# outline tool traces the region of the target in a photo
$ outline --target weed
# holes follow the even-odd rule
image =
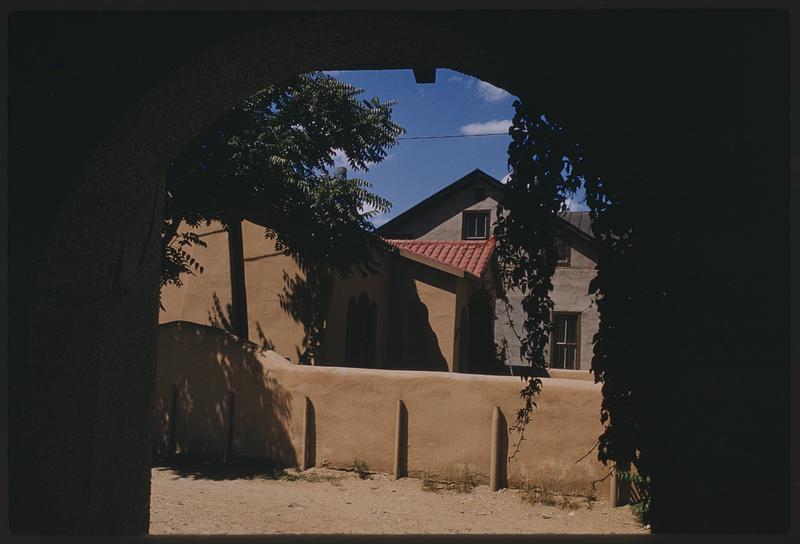
[[[341,485],[340,482],[343,477],[329,474],[304,473],[300,472],[296,473],[288,473],[284,471],[281,471],[276,475],[278,479],[285,481],[304,481],[313,483],[326,482],[336,485]]]
[[[564,510],[572,511],[577,510],[584,504],[588,509],[592,509],[597,498],[594,494],[586,497],[581,497],[569,494],[555,493],[551,486],[551,482],[547,482],[540,482],[537,486],[525,481],[520,492],[520,497],[522,501],[533,505],[542,504],[540,505],[558,507]]]
[[[360,479],[369,479],[369,472],[367,463],[359,458],[355,458],[353,462],[354,468],[356,473]]]
[[[562,495],[558,502],[559,508],[570,511],[576,510],[580,508],[580,501],[573,497],[569,495]]]
[[[456,490],[460,493],[469,493],[476,486],[476,482],[472,474],[470,473],[469,468],[467,463],[465,463],[463,470],[460,474],[458,479],[456,483]]]
[[[440,486],[430,473],[424,472],[422,480],[422,490],[429,492],[439,492]]]
[[[525,482],[520,493],[520,496],[523,501],[532,505],[541,504],[548,506],[556,506],[558,503],[551,488],[545,483],[535,486],[527,482]]]

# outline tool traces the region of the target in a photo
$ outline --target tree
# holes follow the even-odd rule
[[[376,270],[370,249],[384,244],[380,239],[369,234],[373,229],[370,218],[389,209],[391,203],[372,192],[370,183],[362,179],[347,177],[347,168],[334,168],[335,154],[342,153],[352,170],[364,170],[386,158],[387,149],[397,144],[397,137],[406,131],[390,118],[396,101],[362,100],[357,97],[364,91],[317,72],[299,76],[282,84],[271,85],[229,111],[188,145],[169,167],[166,182],[166,208],[162,236],[162,286],[169,284],[181,285],[181,275],[203,270],[187,251],[190,246],[204,244],[194,233],[177,231],[182,220],[193,227],[219,220],[226,229],[243,218],[255,219],[266,226],[265,236],[276,241],[276,249],[294,258],[303,269],[337,271],[346,276],[357,270],[362,274]]]

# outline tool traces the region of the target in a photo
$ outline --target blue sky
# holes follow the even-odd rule
[[[351,172],[351,176],[364,178],[373,183],[374,192],[390,200],[393,205],[390,212],[372,220],[378,226],[476,168],[480,169],[501,180],[507,173],[507,148],[510,141],[507,131],[514,113],[512,104],[516,97],[490,84],[461,73],[445,69],[438,69],[435,84],[416,84],[412,70],[339,71],[327,73],[340,80],[365,90],[361,97],[365,99],[377,97],[382,101],[393,99],[398,101],[393,110],[393,119],[407,130],[406,137],[457,135],[473,135],[473,137],[417,140],[401,140],[397,146],[390,149],[387,159],[371,167],[368,172]],[[337,165],[346,166],[342,158],[337,158]],[[480,135],[488,133],[504,133],[498,136]]]

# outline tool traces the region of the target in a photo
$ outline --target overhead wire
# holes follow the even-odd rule
[[[415,140],[434,139],[457,138],[481,137],[486,136],[497,136],[504,135],[508,136],[507,132],[502,133],[496,133],[474,134],[448,135],[421,136],[409,137],[398,137],[397,140]]]

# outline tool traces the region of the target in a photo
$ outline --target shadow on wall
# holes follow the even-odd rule
[[[221,329],[232,334],[235,334],[232,323],[232,303],[227,303],[224,309],[215,290],[212,294],[213,307],[208,312],[208,324],[213,327]],[[260,324],[257,320],[255,324],[258,337],[258,344],[261,349],[268,350],[274,350],[274,344],[266,336]]]
[[[308,269],[304,271],[305,279],[296,273],[292,278],[284,271],[283,276],[285,285],[283,291],[279,296],[280,307],[297,322],[302,324],[304,329],[303,352],[297,349],[296,356],[300,364],[314,364],[319,354],[321,344],[324,337],[327,312],[332,292],[333,280],[330,274],[319,270]]]
[[[412,276],[398,271],[392,282],[394,300],[391,315],[392,324],[390,338],[390,349],[389,360],[392,368],[408,370],[450,371],[447,362],[441,351],[438,338],[430,324],[428,307],[420,300],[416,284]]]
[[[241,460],[260,459],[275,467],[297,466],[297,456],[288,431],[291,423],[291,395],[273,379],[268,377],[256,356],[258,348],[255,344],[242,341],[215,328],[184,322],[172,322],[159,326],[159,347],[155,409],[154,459],[163,462],[178,454],[186,459],[199,458],[217,461],[227,458]]]

